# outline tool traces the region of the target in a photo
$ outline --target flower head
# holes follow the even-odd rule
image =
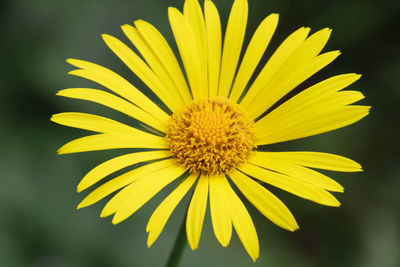
[[[216,238],[224,247],[229,244],[233,225],[248,254],[255,261],[259,255],[259,246],[256,231],[250,216],[234,189],[232,184],[264,215],[275,224],[290,231],[298,230],[298,226],[289,209],[261,184],[266,183],[308,200],[327,206],[339,206],[337,199],[328,191],[343,192],[343,187],[330,178],[314,170],[319,169],[347,172],[361,171],[361,166],[352,160],[336,155],[318,152],[274,152],[258,151],[257,146],[282,142],[314,135],[346,126],[359,120],[368,114],[369,106],[351,105],[364,97],[359,91],[341,91],[361,77],[356,74],[342,74],[324,80],[304,90],[278,105],[274,105],[300,84],[334,60],[340,53],[336,51],[321,53],[332,31],[326,28],[309,36],[310,28],[300,28],[285,39],[254,79],[251,79],[275,31],[278,21],[278,14],[271,14],[258,26],[240,61],[248,14],[248,0],[234,0],[222,45],[222,31],[218,12],[212,1],[204,0],[204,13],[197,0],[186,0],[183,13],[174,8],[169,8],[169,19],[184,68],[183,72],[177,59],[163,36],[150,24],[140,20],[131,25],[123,25],[122,30],[141,56],[115,37],[103,35],[104,41],[132,72],[144,82],[167,107],[162,108],[120,75],[94,63],[73,59],[66,60],[76,67],[70,74],[92,80],[110,91],[86,88],[61,89],[57,94],[65,97],[91,101],[121,112],[140,122],[143,127],[133,127],[104,117],[83,113],[61,113],[53,116],[52,121],[64,125],[88,130],[98,133],[71,141],[59,149],[60,154],[123,148],[137,148],[145,150],[113,158],[92,169],[77,186],[79,192],[91,187],[106,177],[126,167],[139,163],[143,164],[98,186],[79,204],[78,208],[89,206],[117,191],[104,207],[100,217],[113,216],[113,224],[118,223],[128,218],[163,188],[180,177],[181,182],[157,208],[152,215],[147,226],[149,247],[156,240],[176,206],[193,186],[194,190],[187,213],[186,225],[188,242],[193,250],[199,245],[204,216],[209,198],[212,223]]]

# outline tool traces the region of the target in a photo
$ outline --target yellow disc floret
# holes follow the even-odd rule
[[[222,174],[227,173],[239,164],[244,162],[254,148],[254,122],[248,118],[238,105],[226,98],[222,97],[215,97],[217,98],[195,101],[191,102],[182,112],[172,115],[165,137],[171,152],[176,161],[181,165],[189,169],[191,173],[218,174]]]

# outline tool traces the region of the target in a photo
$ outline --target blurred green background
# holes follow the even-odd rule
[[[178,206],[160,237],[150,249],[146,247],[145,225],[153,210],[171,188],[170,186],[126,221],[114,227],[109,218],[100,220],[99,215],[105,201],[79,211],[75,208],[88,192],[75,193],[76,185],[86,172],[103,161],[127,151],[96,152],[73,155],[57,156],[56,151],[61,145],[74,138],[84,135],[83,131],[60,126],[49,122],[51,114],[64,111],[94,112],[101,115],[110,114],[108,109],[80,101],[61,99],[55,96],[57,90],[72,87],[95,86],[87,81],[66,75],[71,68],[64,60],[70,57],[88,60],[108,67],[132,81],[140,88],[145,88],[109,50],[102,41],[100,34],[108,33],[126,41],[119,26],[142,18],[157,27],[175,48],[167,16],[167,6],[182,8],[183,0],[113,0],[62,1],[58,0],[2,0],[0,4],[1,55],[0,63],[0,266],[164,266],[180,225],[188,199]],[[272,188],[293,212],[301,228],[293,234],[273,225],[246,202],[259,234],[260,246],[260,257],[256,263],[251,262],[235,234],[228,248],[221,248],[213,234],[209,214],[207,214],[199,249],[192,252],[187,246],[180,266],[380,266],[389,267],[400,266],[400,174],[399,147],[400,62],[399,43],[400,9],[398,1],[385,1],[249,0],[249,21],[246,43],[260,21],[270,13],[280,13],[280,23],[266,55],[271,53],[285,37],[300,26],[309,26],[314,31],[326,27],[333,28],[333,33],[325,51],[340,49],[343,53],[341,57],[311,79],[311,83],[336,74],[352,72],[363,73],[363,78],[349,88],[362,91],[366,96],[362,103],[373,107],[370,115],[357,124],[325,134],[272,146],[270,150],[305,150],[329,152],[349,157],[361,163],[366,171],[362,173],[328,173],[346,188],[345,194],[336,194],[342,203],[341,208],[331,208],[318,205]],[[225,26],[232,0],[215,0]]]

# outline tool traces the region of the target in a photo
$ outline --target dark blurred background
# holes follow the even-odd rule
[[[54,124],[49,121],[51,114],[64,111],[80,111],[106,115],[109,110],[88,103],[55,97],[56,90],[72,87],[94,86],[87,81],[66,75],[71,68],[64,60],[70,57],[88,60],[108,67],[128,78],[140,88],[145,88],[105,46],[99,34],[108,33],[125,40],[119,26],[142,18],[157,27],[175,48],[167,16],[167,6],[183,7],[183,0],[114,0],[63,1],[59,0],[2,0],[0,4],[0,176],[0,266],[77,266],[163,266],[174,242],[188,199],[178,206],[160,237],[149,250],[146,246],[145,227],[151,213],[170,188],[148,203],[131,218],[117,226],[112,225],[110,219],[100,219],[99,214],[105,201],[79,211],[74,209],[87,193],[76,194],[75,187],[84,174],[97,164],[113,156],[118,152],[96,152],[73,155],[57,156],[55,151],[63,144],[85,133]],[[213,234],[209,214],[207,214],[199,249],[193,252],[187,246],[180,266],[323,266],[400,266],[400,174],[399,147],[400,62],[399,43],[400,9],[398,1],[341,0],[337,1],[302,0],[249,0],[249,22],[246,43],[258,24],[270,13],[280,13],[280,22],[267,54],[272,52],[286,36],[301,26],[309,26],[314,31],[326,27],[333,28],[333,33],[325,51],[340,49],[343,54],[333,63],[314,77],[315,81],[337,74],[352,72],[363,73],[363,78],[349,88],[362,91],[367,97],[361,103],[372,106],[372,113],[359,123],[336,131],[274,146],[272,150],[304,150],[330,152],[349,157],[361,163],[366,171],[359,173],[327,173],[346,188],[345,194],[336,194],[342,203],[340,209],[321,206],[280,191],[272,189],[287,205],[298,220],[300,230],[292,234],[273,225],[246,202],[253,217],[260,239],[260,258],[253,264],[235,234],[228,248],[221,248]],[[215,0],[225,27],[232,0]]]

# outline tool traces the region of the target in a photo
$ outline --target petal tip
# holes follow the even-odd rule
[[[87,206],[86,204],[85,206],[85,203],[83,201],[79,203],[76,209],[78,210],[83,208]]]
[[[154,241],[150,239],[150,233],[147,241],[147,247],[150,248],[154,242]]]
[[[121,30],[126,34],[126,32],[131,30],[135,28],[131,25],[129,24],[124,24],[120,26]]]
[[[50,120],[51,121],[55,122],[55,120],[56,114],[52,114],[54,115],[51,115]]]
[[[115,216],[114,216],[112,220],[112,224],[114,225],[119,224],[122,220],[119,218]],[[103,214],[99,215],[102,216],[102,215]]]
[[[61,90],[60,90],[55,93],[56,96],[63,96],[63,92],[65,89]]]
[[[78,67],[80,61],[81,62],[83,61],[81,60],[72,58],[68,58],[67,60],[66,58],[66,62],[74,66]]]
[[[180,11],[176,8],[174,7],[168,7],[168,15],[169,17],[179,15],[179,14],[182,15]]]
[[[272,19],[278,19],[279,17],[279,13],[272,13],[267,17],[270,17]]]
[[[219,243],[223,246],[221,247],[227,247],[228,246],[230,242],[228,241],[223,241],[225,242],[221,242]]]
[[[193,241],[188,238],[187,240],[192,251],[193,249],[193,251],[196,250],[197,250],[198,246],[198,244],[194,244]]]
[[[109,39],[113,37],[112,36],[108,34],[103,34],[105,33],[101,34],[101,36],[105,42],[108,38]]]
[[[72,70],[66,73],[69,75],[76,75],[76,72],[80,70],[78,69],[76,70]]]
[[[332,207],[340,207],[341,205],[341,204],[336,198],[329,203],[325,204],[326,205]]]
[[[103,209],[100,215],[101,218],[103,218],[107,217],[112,214],[109,210],[107,206],[107,204]]]
[[[293,220],[295,221],[291,222],[290,226],[289,224],[288,227],[285,229],[291,232],[294,232],[300,229],[299,224],[298,226],[297,221]]]
[[[141,26],[139,25],[144,25],[147,23],[143,20],[141,19],[137,19],[139,20],[136,20],[133,22],[134,26],[138,28],[139,27]]]
[[[257,255],[250,255],[251,258],[253,262],[257,262],[256,261],[259,257],[259,253],[255,254]]]
[[[88,187],[81,186],[83,185],[78,184],[77,188],[76,192],[77,190],[77,193],[80,193]]]

